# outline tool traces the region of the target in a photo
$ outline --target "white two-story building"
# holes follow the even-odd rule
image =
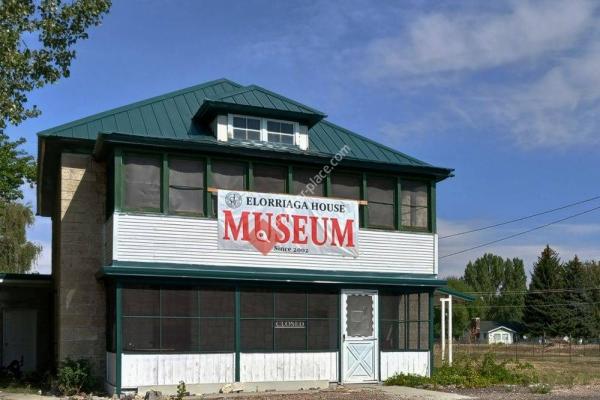
[[[397,372],[428,375],[432,368],[433,291],[446,283],[438,278],[438,242],[436,232],[436,184],[452,175],[452,169],[435,167],[329,122],[324,113],[258,86],[244,86],[228,80],[218,80],[191,87],[80,119],[39,133],[38,214],[53,217],[54,353],[57,361],[67,357],[92,359],[97,372],[115,392],[144,386],[173,385],[183,380],[187,385],[290,381],[378,382]]]

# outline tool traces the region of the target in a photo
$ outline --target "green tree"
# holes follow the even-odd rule
[[[587,261],[585,264],[586,281],[589,289],[588,294],[589,301],[591,304],[591,311],[588,317],[590,321],[590,337],[600,338],[600,263],[593,261]]]
[[[487,253],[466,265],[464,276],[464,280],[481,300],[471,307],[478,307],[478,315],[482,320],[511,321],[520,321],[522,317],[522,310],[526,289],[526,279],[523,261],[517,258],[511,259],[505,259],[493,254]]]
[[[35,244],[26,240],[26,228],[34,223],[34,216],[30,207],[17,203],[4,203],[0,205],[0,271],[12,273],[25,273],[31,270],[41,251],[41,246]]]
[[[568,313],[564,306],[564,298],[562,289],[564,289],[564,275],[558,254],[547,245],[534,265],[528,292],[525,299],[525,306],[524,321],[530,333],[541,336],[561,336],[566,334],[568,329],[564,322],[565,318],[568,318]]]
[[[70,64],[77,54],[73,48],[78,41],[88,37],[86,30],[92,26],[98,25],[111,4],[110,0],[76,0],[65,2],[58,0],[41,0],[37,2],[30,0],[1,0],[0,8],[0,134],[8,123],[18,125],[26,119],[40,114],[37,106],[27,107],[27,94],[31,91],[70,75]]]
[[[23,198],[22,187],[25,183],[33,184],[36,176],[35,160],[19,148],[26,140],[22,138],[12,142],[3,130],[10,124],[17,125],[29,118],[38,116],[40,112],[36,105],[28,106],[28,93],[70,75],[70,65],[76,54],[74,47],[77,42],[88,37],[87,28],[98,25],[110,7],[111,0],[73,0],[69,1],[53,0],[0,0],[0,224],[0,269],[6,272],[24,272],[31,269],[41,250],[38,246],[26,240],[26,228],[33,223],[34,217],[30,207],[14,202]]]
[[[6,135],[0,133],[0,203],[7,203],[23,198],[23,194],[21,189],[24,184],[29,183],[32,187],[36,177],[36,164],[34,158],[18,147],[25,142],[24,138],[12,142]]]
[[[590,337],[594,331],[593,322],[590,317],[593,313],[593,307],[588,272],[586,267],[576,256],[564,265],[563,270],[563,275],[565,290],[563,293],[563,302],[567,304],[568,316],[564,321],[564,323],[567,333],[574,337]]]

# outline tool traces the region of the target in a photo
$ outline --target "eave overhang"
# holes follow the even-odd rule
[[[205,279],[238,282],[240,281],[255,282],[346,285],[361,286],[371,286],[376,285],[385,286],[425,287],[434,289],[446,285],[447,281],[437,279],[435,275],[337,271],[312,270],[284,268],[268,268],[225,266],[214,266],[141,262],[123,262],[113,261],[112,265],[103,268],[96,276],[100,279],[108,278],[113,279],[149,278],[162,279]]]
[[[117,146],[146,146],[153,149],[188,151],[201,151],[268,159],[272,160],[277,159],[288,161],[294,161],[324,165],[329,162],[334,155],[326,153],[319,153],[292,149],[288,146],[254,145],[247,142],[218,142],[213,137],[203,136],[187,139],[177,139],[134,135],[116,132],[104,132],[99,134],[94,146],[93,152],[95,159],[102,160],[109,154],[112,147]],[[343,166],[345,167],[386,172],[404,173],[434,180],[438,182],[452,176],[453,169],[430,166],[404,165],[391,163],[368,161],[349,157],[343,159]]]
[[[204,100],[204,101],[193,118],[204,126],[208,126],[217,115],[222,114],[240,114],[252,116],[294,121],[306,125],[310,128],[327,116],[319,112],[315,112],[311,113],[253,106],[252,105],[236,104],[228,102],[216,100]]]

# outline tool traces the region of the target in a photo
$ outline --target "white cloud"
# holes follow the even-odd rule
[[[575,145],[592,145],[600,143],[598,132],[600,125],[600,73],[600,46],[593,46],[581,55],[561,60],[560,64],[549,70],[536,81],[528,84],[518,85],[497,90],[495,98],[483,110],[512,130],[518,143],[525,147],[557,147]],[[467,107],[476,107],[478,104],[472,103]]]
[[[488,11],[459,10],[416,15],[399,33],[372,40],[362,52],[360,74],[369,84],[384,84],[397,90],[404,95],[417,95],[425,89],[438,100],[431,114],[437,117],[420,124],[408,122],[405,130],[428,132],[444,130],[462,123],[479,130],[505,132],[512,141],[523,148],[549,147],[562,149],[573,146],[600,145],[600,137],[597,133],[600,125],[600,45],[596,44],[600,34],[597,11],[600,2],[576,1],[514,2],[510,8],[502,12],[489,6]],[[384,128],[395,125],[402,125],[397,121],[388,121]],[[490,130],[481,127],[489,124]]]
[[[593,13],[596,4],[586,1],[548,1],[534,3],[517,1],[507,13],[472,13],[462,11],[455,14],[430,14],[419,16],[399,35],[374,40],[367,48],[367,64],[366,73],[375,78],[403,78],[442,73],[481,70],[535,58],[545,53],[563,50],[571,46],[578,37],[594,24]]]

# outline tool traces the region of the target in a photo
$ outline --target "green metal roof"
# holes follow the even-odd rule
[[[437,279],[435,275],[363,272],[327,271],[301,269],[281,268],[240,267],[236,266],[209,266],[168,263],[136,262],[125,262],[113,261],[113,265],[105,267],[98,273],[98,277],[130,277],[183,278],[219,279],[223,280],[298,283],[315,283],[396,286],[418,286],[436,288],[445,285],[447,281]]]
[[[465,301],[472,302],[476,300],[476,297],[456,290],[446,286],[442,287],[436,288],[436,292],[447,295],[450,295]]]
[[[95,141],[101,132],[122,134],[144,138],[158,138],[202,142],[217,142],[205,126],[194,121],[194,117],[205,103],[215,102],[264,110],[273,110],[283,113],[311,116],[315,123],[309,131],[309,150],[303,153],[322,156],[335,155],[345,144],[352,148],[346,157],[358,161],[391,164],[397,166],[424,167],[423,173],[430,174],[434,168],[441,179],[451,175],[452,169],[438,168],[322,119],[326,114],[288,98],[254,85],[244,86],[226,79],[220,79],[162,95],[97,114],[49,129],[38,133],[40,138],[56,138]],[[273,150],[276,146],[248,143],[240,145],[259,150]],[[289,147],[281,147],[280,151],[295,151]],[[231,146],[240,146],[238,142]]]

